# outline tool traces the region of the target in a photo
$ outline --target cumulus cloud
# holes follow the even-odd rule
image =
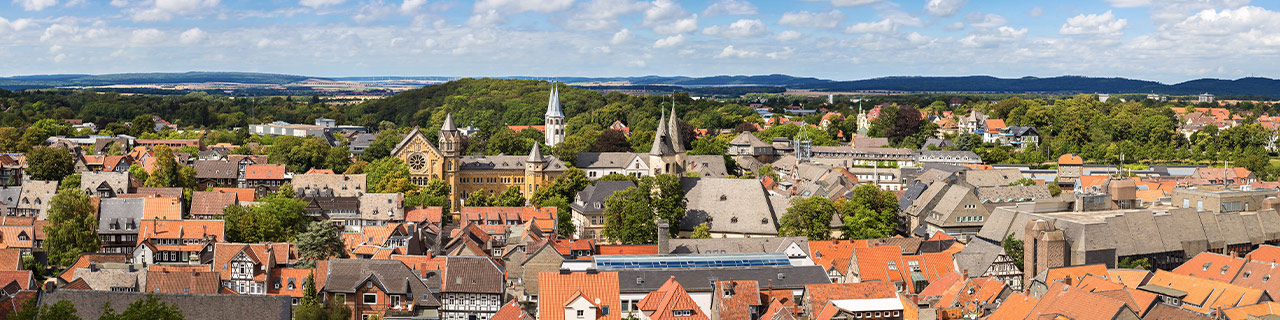
[[[852,25],[843,30],[847,33],[893,33],[896,29],[894,22],[888,19],[875,22],[863,22]]]
[[[848,7],[861,6],[875,3],[881,0],[831,0],[832,6],[843,7]]]
[[[956,22],[951,24],[950,24],[945,27],[948,30],[960,30],[964,28],[965,27],[964,23],[960,22]]]
[[[739,58],[746,58],[755,57],[761,55],[757,52],[748,50],[741,50],[737,49],[732,45],[727,45],[715,58],[730,58],[734,57]]]
[[[834,10],[827,12],[812,12],[806,11],[790,12],[784,13],[778,22],[778,24],[795,27],[804,28],[833,28],[843,21],[845,17],[843,13],[838,10]]]
[[[561,11],[570,8],[573,4],[574,0],[480,0],[475,2],[473,9],[473,16],[469,19],[469,23],[473,25],[490,25],[500,23],[505,21],[505,16],[525,12],[534,12],[547,13]]]
[[[22,6],[24,10],[29,11],[39,11],[49,7],[57,5],[58,0],[13,0],[13,2]]]
[[[155,0],[150,7],[132,10],[131,18],[135,21],[167,21],[176,15],[184,15],[199,14],[207,9],[215,7],[219,4],[220,0]]]
[[[592,2],[580,4],[571,18],[564,22],[567,28],[578,30],[605,30],[616,29],[619,25],[618,20],[621,16],[644,10],[648,6],[646,3],[632,0],[593,0]]]
[[[993,31],[975,33],[959,40],[960,44],[970,47],[990,47],[1002,44],[1009,44],[1023,39],[1028,32],[1027,28],[1018,29],[1007,26],[1001,26]]]
[[[1259,7],[1247,6],[1236,9],[1212,10],[1204,10],[1192,15],[1181,21],[1164,27],[1163,31],[1178,35],[1201,35],[1220,36],[1236,34],[1254,30],[1274,32],[1280,32],[1280,12],[1272,11]]]
[[[1059,33],[1066,35],[1080,35],[1089,34],[1093,35],[1102,34],[1119,34],[1127,23],[1127,19],[1117,19],[1115,15],[1110,10],[1102,14],[1083,14],[1067,19],[1066,23],[1061,26]]]
[[[164,34],[162,31],[155,29],[139,29],[133,31],[130,40],[130,44],[136,46],[143,46],[157,44],[164,40]]]
[[[757,13],[758,9],[754,4],[745,0],[719,0],[711,5],[703,11],[703,16],[709,17],[721,15],[752,15]]]
[[[969,23],[969,25],[977,28],[993,28],[1008,23],[1008,19],[996,14],[988,14],[972,13],[966,16],[966,19]]]
[[[697,30],[698,26],[697,21],[698,15],[690,13],[677,3],[671,0],[656,0],[651,3],[650,7],[646,9],[642,25],[648,27],[652,28],[654,32],[661,34],[672,34],[685,33]]]
[[[623,29],[616,33],[615,33],[611,39],[611,44],[617,45],[629,41],[633,37],[631,33],[628,29]]]
[[[330,6],[338,5],[347,1],[345,0],[300,0],[299,3],[300,5],[313,8],[320,8]]]
[[[1107,0],[1112,6],[1117,7],[1125,8],[1132,7],[1138,7],[1147,6],[1151,4],[1151,0]]]
[[[180,34],[179,39],[180,43],[185,44],[193,44],[201,42],[206,36],[206,32],[205,32],[199,28],[192,28]]]
[[[17,19],[11,21],[0,16],[0,33],[5,33],[15,31],[20,31],[28,27],[33,25],[32,20],[28,19]]]
[[[703,30],[702,34],[719,36],[724,38],[739,39],[760,37],[769,33],[768,29],[762,21],[751,19],[741,19],[726,26],[712,26]]]
[[[967,4],[967,0],[929,0],[925,6],[925,10],[931,15],[945,17],[951,16],[958,12],[963,6]]]
[[[403,12],[411,12],[415,11],[420,8],[427,3],[427,0],[404,0],[401,5],[399,9]]]
[[[791,41],[799,39],[805,36],[800,32],[792,30],[788,30],[780,32],[773,38],[779,41]]]
[[[678,35],[671,36],[657,40],[654,44],[654,48],[666,48],[676,46],[682,44],[685,40],[684,34],[676,34]]]

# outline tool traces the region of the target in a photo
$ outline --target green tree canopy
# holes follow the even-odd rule
[[[838,213],[838,209],[830,199],[818,196],[813,197],[795,198],[791,199],[791,205],[781,219],[779,230],[779,236],[795,236],[806,237],[811,240],[827,240],[831,239],[830,224],[832,216]]]
[[[32,179],[37,180],[57,181],[74,172],[74,164],[71,156],[66,149],[50,147],[39,146],[33,148],[26,154],[28,167],[25,171]]]
[[[233,205],[224,209],[224,219],[226,223],[225,236],[228,242],[258,243],[263,242],[286,242],[294,240],[295,236],[306,227],[306,218],[304,210],[307,204],[299,199],[274,194],[260,199],[258,206],[248,207]]]
[[[97,226],[96,211],[86,194],[78,188],[57,191],[48,209],[47,223],[44,227],[46,238],[42,245],[48,254],[49,263],[58,266],[70,266],[84,252],[97,252],[99,245],[99,239],[97,233]]]
[[[332,220],[326,220],[324,221],[314,221],[309,223],[306,230],[298,235],[296,243],[301,260],[299,266],[304,267],[313,266],[316,261],[324,260],[335,257],[338,258],[349,258],[345,244],[339,235],[343,229],[336,224],[340,223]]]

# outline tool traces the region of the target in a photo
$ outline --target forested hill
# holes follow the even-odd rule
[[[999,78],[988,76],[964,76],[962,77],[887,77],[861,80],[797,85],[791,88],[831,91],[883,90],[917,92],[977,92],[1000,93],[1150,93],[1180,95],[1190,95],[1208,92],[1219,95],[1280,97],[1280,80],[1265,78],[1243,78],[1235,80],[1207,79],[1193,80],[1171,85],[1150,81],[1121,78],[1103,78],[1072,76],[1067,76],[1044,78],[1030,77],[1016,78]]]

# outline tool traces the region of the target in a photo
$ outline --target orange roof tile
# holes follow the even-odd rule
[[[998,131],[1007,127],[1003,119],[987,119],[985,123],[988,132]]]
[[[866,240],[821,240],[809,242],[810,257],[816,265],[823,266],[825,270],[829,271],[834,269],[842,274],[847,271],[851,256],[855,248],[864,248],[868,247]]]
[[[179,198],[165,197],[149,197],[144,199],[144,212],[143,219],[168,220],[182,220],[182,203]]]
[[[904,287],[911,291],[913,281],[905,281],[903,269],[907,267],[903,260],[900,247],[895,245],[882,246],[866,248],[854,248],[853,253],[853,263],[857,264],[858,274],[854,275],[861,281],[883,281],[891,283],[904,282]]]
[[[22,250],[13,248],[8,248],[6,249],[0,249],[0,271],[9,271],[22,269]]]
[[[242,202],[251,202],[256,201],[256,194],[254,189],[250,188],[213,188],[213,192],[233,192],[237,194],[237,201]]]
[[[1027,315],[1027,319],[1042,319],[1041,316],[1050,315],[1058,315],[1067,317],[1071,319],[1113,319],[1123,313],[1134,313],[1133,318],[1136,318],[1136,312],[1131,309],[1124,302],[1078,289],[1064,283],[1054,283],[1041,297],[1040,302],[1035,305]]]
[[[1155,286],[1177,290],[1188,293],[1181,301],[1184,301],[1183,308],[1200,313],[1207,313],[1212,310],[1229,308],[1257,303],[1265,294],[1264,290],[1244,287],[1218,281],[1208,280],[1166,271],[1158,269],[1146,286]]]
[[[1280,303],[1272,302],[1265,302],[1262,303],[1246,306],[1237,307],[1223,310],[1223,315],[1224,313],[1229,320],[1241,320],[1250,319],[1251,317],[1259,317],[1267,315],[1273,315],[1280,314]]]
[[[1245,255],[1245,258],[1255,261],[1274,263],[1280,263],[1280,247],[1265,244],[1259,246],[1259,248]]]
[[[1205,279],[1218,281],[1229,282],[1234,279],[1246,260],[1242,258],[1238,258],[1209,252],[1201,252],[1178,267],[1171,271],[1175,273]]]
[[[141,221],[139,232],[139,242],[152,238],[171,239],[178,239],[211,238],[215,242],[220,242],[224,241],[224,226],[225,224],[223,220],[159,220],[145,219]]]
[[[1093,264],[1087,265],[1052,268],[1047,269],[1046,274],[1046,285],[1052,285],[1053,282],[1058,281],[1064,282],[1068,285],[1074,285],[1080,282],[1086,276],[1093,275],[1105,278],[1108,274],[1105,264]]]
[[[35,288],[36,285],[33,273],[29,270],[11,270],[9,271],[0,271],[0,287],[6,286],[10,283],[15,282],[24,290]]]
[[[500,221],[500,223],[505,224],[509,221],[514,220],[521,224],[526,223],[534,219],[556,219],[557,207],[463,207],[460,213],[463,221],[472,222],[479,221],[483,224],[488,221]]]
[[[820,284],[813,284],[805,286],[806,301],[804,305],[812,307],[817,306],[821,307],[827,305],[830,300],[864,299],[892,298],[897,297],[896,289],[892,283],[888,282],[880,281],[876,282],[844,283]],[[810,310],[810,314],[819,314],[822,310]]]
[[[270,253],[270,246],[266,244],[221,243],[220,243],[214,244],[214,252],[213,269],[219,272],[222,280],[231,280],[231,270],[230,265],[232,261],[243,252],[245,256],[259,266],[265,265],[267,268],[274,267],[276,263],[274,255]],[[266,268],[256,267],[252,269],[255,281],[265,281],[267,278]]]
[[[651,255],[658,254],[658,249],[657,245],[601,245],[597,247],[598,255]]]
[[[758,281],[716,281],[714,292],[720,292],[727,291],[731,293],[729,297],[720,294],[714,296],[716,308],[715,312],[718,314],[720,320],[752,320],[752,313],[748,312],[756,309],[762,306],[761,295],[758,289]]]
[[[146,286],[144,292],[152,293],[175,294],[217,294],[222,285],[217,272],[166,271],[158,271],[148,270],[146,278]]]
[[[33,248],[34,227],[31,225],[19,226],[9,225],[0,226],[0,249],[7,248]]]
[[[167,265],[154,264],[147,266],[147,271],[170,271],[193,272],[211,272],[211,265]]]
[[[313,273],[314,269],[290,268],[272,268],[268,276],[269,285],[267,289],[267,294],[272,295],[284,295],[294,297],[302,297],[304,294],[304,286],[307,278]],[[275,288],[278,282],[279,288]]]
[[[576,272],[562,275],[558,272],[543,272],[538,274],[539,303],[550,305],[562,305],[571,302],[570,298],[580,295],[594,304],[596,299],[600,300],[601,309],[607,306],[611,313],[604,315],[599,315],[598,320],[621,320],[621,307],[618,277],[617,272],[601,272],[593,274]],[[564,308],[555,307],[539,308],[538,319],[565,319]]]
[[[639,308],[651,317],[649,318],[653,320],[708,320],[709,318],[696,303],[683,287],[676,281],[674,276],[671,276],[661,287],[645,296],[639,303]],[[679,310],[689,310],[693,312],[691,316],[674,317],[673,312]]]
[[[1058,165],[1083,165],[1083,160],[1080,156],[1073,154],[1067,153],[1069,154],[1064,154],[1059,157],[1057,161]]]
[[[1083,277],[1079,282],[1077,282],[1074,286],[1083,290],[1091,292],[1116,290],[1125,288],[1124,285],[1114,282],[1100,276],[1092,275]]]
[[[1230,283],[1245,287],[1264,290],[1272,297],[1280,297],[1280,281],[1269,281],[1274,278],[1280,279],[1280,270],[1275,263],[1254,261],[1248,261],[1242,266],[1240,271]]]
[[[331,169],[326,169],[312,168],[305,173],[306,174],[337,174]]]
[[[418,273],[420,278],[426,278],[427,272],[435,272],[439,275],[446,262],[446,257],[440,256],[433,256],[428,253],[428,255],[392,255],[389,259],[397,260],[402,262],[411,269]]]
[[[1013,293],[993,312],[989,316],[987,319],[994,320],[1025,320],[1027,316],[1039,301],[1039,299],[1034,298],[1018,293]]]
[[[534,317],[526,312],[517,301],[513,300],[507,303],[489,318],[489,320],[534,320]]]
[[[442,221],[443,208],[438,206],[434,207],[405,207],[405,222],[415,222],[419,223],[424,222],[428,222],[438,224]]]
[[[245,171],[245,178],[251,180],[283,180],[285,177],[285,166],[280,164],[251,164],[246,166]]]

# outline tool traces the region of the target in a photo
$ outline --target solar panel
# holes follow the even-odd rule
[[[614,256],[595,256],[596,269],[601,270],[650,269],[712,268],[754,267],[763,266],[789,266],[790,262],[784,253],[767,253],[765,254],[719,254],[697,255],[636,255]]]

